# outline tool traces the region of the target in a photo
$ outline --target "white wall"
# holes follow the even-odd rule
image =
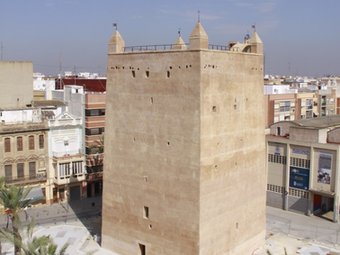
[[[25,122],[32,122],[36,123],[41,122],[41,109],[37,108],[33,108],[29,109],[24,109],[8,110],[4,110],[0,112],[0,122],[8,124],[22,123]]]

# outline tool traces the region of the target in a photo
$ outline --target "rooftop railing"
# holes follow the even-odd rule
[[[169,50],[173,49],[173,44],[165,44],[161,45],[151,45],[133,46],[125,47],[124,50],[126,52],[130,52],[147,51],[162,51]]]
[[[224,45],[219,45],[209,44],[208,47],[210,50],[215,50],[224,51],[228,51],[229,49],[229,47]]]
[[[134,52],[153,51],[158,51],[175,50],[179,48],[176,48],[180,45],[176,44],[161,44],[159,45],[150,45],[134,46],[124,47],[124,52]],[[210,44],[208,45],[208,49],[212,50],[227,51],[229,50],[229,47],[224,45],[220,45]],[[188,44],[184,44],[188,47],[190,45]]]

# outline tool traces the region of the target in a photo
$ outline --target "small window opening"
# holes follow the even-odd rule
[[[170,146],[170,142],[168,140],[167,145]]]
[[[145,74],[148,79],[149,76],[149,71],[146,71]]]
[[[212,106],[212,111],[215,112],[217,111],[217,107],[216,106]]]
[[[154,101],[152,96],[150,99],[151,104],[153,104]]]
[[[132,70],[132,75],[134,79],[135,77],[135,72],[136,71]]]
[[[281,127],[277,127],[276,131],[276,135],[279,136],[281,136]]]
[[[146,255],[146,246],[143,244],[139,243],[140,255]]]
[[[149,207],[145,206],[144,205],[143,216],[145,219],[149,219]]]
[[[167,78],[171,77],[170,76],[170,71],[167,71]]]
[[[172,66],[168,67],[171,69],[172,69]]]

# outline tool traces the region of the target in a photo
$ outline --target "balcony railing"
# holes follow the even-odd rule
[[[65,151],[61,152],[54,152],[52,153],[53,157],[58,157],[56,158],[65,157],[80,156],[82,155],[82,150],[78,149],[80,150]]]
[[[86,176],[86,180],[89,181],[93,181],[98,180],[103,178],[103,172],[101,171],[99,172],[88,173]]]
[[[54,180],[54,183],[58,185],[62,185],[71,183],[75,183],[80,182],[85,180],[85,174],[83,173],[79,173],[76,175],[70,175],[62,177],[57,178],[57,176]]]
[[[8,177],[10,176],[5,177],[5,182],[8,184],[21,184],[41,182],[46,182],[47,179],[46,172],[40,172],[42,173],[38,173],[30,175],[26,175],[22,177]]]

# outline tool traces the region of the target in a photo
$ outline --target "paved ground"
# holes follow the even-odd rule
[[[100,213],[101,205],[100,197],[98,198],[88,199],[76,202],[69,205],[63,203],[44,207],[45,208],[31,208],[22,214],[22,220],[28,222],[30,218],[35,218],[36,222],[35,235],[50,235],[60,248],[64,243],[70,243],[66,253],[70,255],[79,254],[110,255],[117,255],[100,247],[100,241],[101,217]],[[267,238],[265,247],[261,250],[254,252],[254,255],[291,255],[295,254],[306,255],[340,255],[340,224],[333,223],[317,217],[310,217],[269,207],[267,207]],[[3,244],[2,254],[13,254],[13,246],[8,244]],[[6,217],[0,217],[0,226],[6,226]]]
[[[340,225],[315,216],[307,216],[285,211],[267,206],[267,236],[266,245],[264,249],[267,253],[267,249],[272,255],[285,255],[285,250],[288,255],[292,254],[311,255],[340,255]]]

